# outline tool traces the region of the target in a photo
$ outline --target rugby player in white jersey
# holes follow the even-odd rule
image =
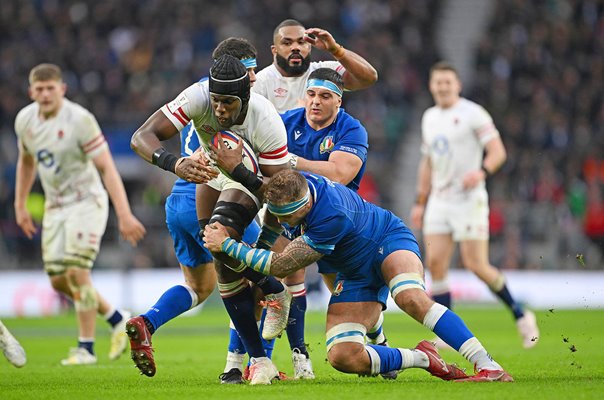
[[[262,95],[271,101],[279,113],[304,106],[304,99],[306,91],[306,82],[310,73],[319,68],[332,68],[342,75],[345,89],[350,90],[364,89],[371,86],[377,81],[378,75],[372,65],[359,55],[337,43],[333,37],[328,31],[318,28],[312,28],[306,29],[299,21],[288,19],[280,23],[274,30],[271,49],[273,56],[273,63],[256,74],[257,79],[252,91]],[[337,61],[331,61],[311,62],[311,50],[313,46],[319,49],[329,52]]]
[[[434,300],[450,308],[451,297],[447,274],[456,243],[460,244],[460,255],[463,266],[475,274],[503,301],[513,314],[525,348],[533,347],[537,343],[539,334],[534,313],[525,309],[511,296],[502,273],[489,262],[489,214],[488,197],[485,181],[500,168],[506,159],[506,150],[491,117],[483,107],[460,96],[462,85],[455,67],[447,62],[440,62],[431,67],[429,88],[436,105],[426,110],[422,118],[422,157],[418,171],[417,197],[411,212],[411,221],[416,229],[422,228],[427,265],[432,277],[432,292]]]
[[[222,131],[228,130],[248,142],[256,156],[263,176],[268,177],[280,170],[289,168],[285,127],[277,112],[267,99],[250,91],[250,78],[245,66],[237,58],[224,54],[214,62],[208,80],[191,85],[173,100],[154,113],[134,134],[131,141],[132,148],[144,159],[188,181],[198,183],[196,197],[198,216],[202,230],[210,222],[220,221],[228,227],[231,235],[240,239],[244,229],[253,220],[261,203],[261,193],[255,191],[262,187],[262,179],[240,164],[226,175],[222,172],[216,176],[216,171],[206,158],[195,160],[170,154],[161,145],[161,141],[177,135],[191,120],[199,137],[200,144],[207,151],[221,151],[211,144]],[[253,281],[252,270],[238,268],[240,263],[220,255],[214,255],[220,293],[224,304],[251,359],[250,384],[268,384],[280,374],[264,351],[256,323],[252,293],[244,276]],[[287,294],[285,288],[273,278],[280,291]],[[248,183],[243,185],[230,177]],[[278,222],[273,218],[272,224],[278,227]],[[287,321],[284,317],[282,331]]]
[[[292,19],[285,19],[274,29],[271,50],[273,57],[273,63],[256,74],[257,80],[251,91],[260,94],[269,99],[280,113],[305,106],[306,83],[311,73],[320,68],[332,68],[341,75],[345,90],[356,90],[368,88],[377,81],[378,75],[374,67],[360,55],[338,44],[328,31],[318,28],[305,28],[299,21]],[[292,351],[292,358],[294,369],[294,377],[298,379],[314,379],[314,374],[309,354],[306,348],[303,329],[306,307],[306,291],[304,283],[304,270],[302,269],[283,279],[293,296],[287,331],[288,337]],[[311,51],[313,47],[329,52],[336,61],[311,62]],[[294,156],[291,165],[298,169],[316,172],[311,166],[315,160],[308,160]],[[382,317],[379,322],[369,334],[370,340],[379,343],[387,343],[381,327]],[[331,291],[335,282],[335,272],[324,270],[322,276]],[[273,250],[279,251],[285,247],[288,241],[278,240]],[[353,177],[358,171],[349,171]],[[394,373],[388,377],[395,377]]]
[[[113,328],[110,358],[115,361],[128,347],[124,324],[131,314],[113,308],[95,289],[91,277],[91,269],[98,253],[108,216],[108,192],[116,212],[121,236],[135,246],[146,234],[144,226],[132,214],[125,190],[105,139],[95,118],[89,111],[65,98],[66,87],[59,67],[52,64],[40,64],[32,69],[29,76],[29,94],[33,102],[18,113],[15,122],[15,129],[18,139],[19,155],[16,174],[15,205],[16,221],[27,237],[32,239],[38,231],[25,205],[38,171],[46,199],[42,233],[42,249],[44,266],[53,288],[71,298],[74,302],[79,328],[78,346],[72,349],[62,365],[95,364],[97,360],[94,349],[96,313],[103,315]]]

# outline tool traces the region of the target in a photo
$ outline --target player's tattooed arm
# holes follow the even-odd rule
[[[286,246],[282,253],[273,253],[272,257],[270,270],[272,275],[279,277],[284,277],[319,260],[324,255],[316,251],[305,242],[302,237],[298,237]]]

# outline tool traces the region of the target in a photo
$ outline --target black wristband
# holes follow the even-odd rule
[[[164,148],[160,148],[153,152],[152,159],[152,163],[165,170],[170,172],[175,173],[175,169],[176,163],[179,158],[169,152]]]
[[[264,181],[251,171],[245,167],[244,163],[239,163],[230,174],[231,178],[236,181],[240,183],[253,193],[260,188]]]
[[[482,167],[481,165],[481,169],[485,174],[485,178],[489,177],[491,174],[484,165]]]

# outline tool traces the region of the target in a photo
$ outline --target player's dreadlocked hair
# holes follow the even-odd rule
[[[209,89],[210,93],[222,95],[229,95],[239,97],[242,103],[242,108],[245,108],[250,98],[250,80],[248,72],[239,59],[227,54],[225,54],[216,59],[210,70],[209,79]]]
[[[211,57],[215,60],[225,54],[228,54],[235,57],[240,60],[251,58],[257,58],[257,51],[255,47],[247,40],[243,38],[230,37],[220,42],[213,52]]]

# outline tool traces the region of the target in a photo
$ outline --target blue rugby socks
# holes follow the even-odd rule
[[[164,292],[158,300],[146,313],[142,314],[148,327],[147,321],[150,323],[153,329],[149,329],[152,334],[160,327],[167,322],[192,308],[198,304],[198,298],[196,294],[192,289],[185,285],[176,285]]]

